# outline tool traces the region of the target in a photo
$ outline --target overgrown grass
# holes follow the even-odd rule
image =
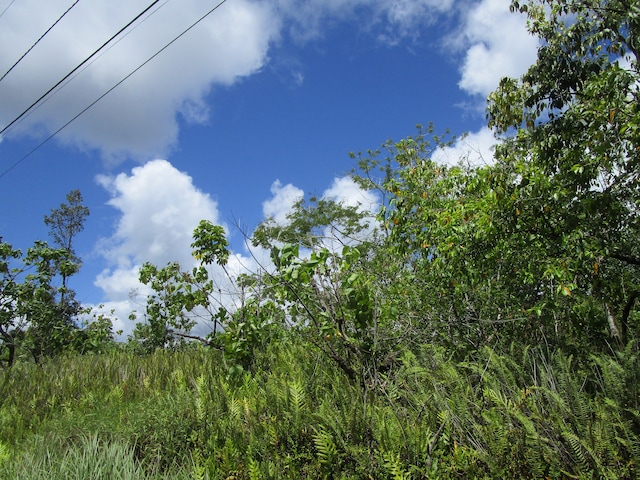
[[[257,354],[253,371],[230,377],[219,352],[200,348],[182,352],[159,351],[144,358],[126,353],[60,358],[41,365],[20,364],[4,374],[0,410],[0,478],[147,478],[261,478],[637,478],[640,459],[637,356],[631,348],[616,357],[594,357],[579,364],[570,357],[533,350],[499,353],[486,348],[464,363],[453,363],[442,350],[425,346],[420,352],[406,353],[398,370],[389,375],[383,384],[365,389],[351,384],[326,358],[303,344],[288,343]]]

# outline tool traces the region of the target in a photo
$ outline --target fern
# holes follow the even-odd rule
[[[237,420],[242,417],[243,406],[241,400],[232,397],[228,405],[229,413],[229,418]]]
[[[406,471],[403,467],[399,454],[395,454],[391,452],[385,452],[383,455],[383,465],[389,475],[395,480],[409,480],[411,477],[410,473]]]
[[[262,472],[260,467],[260,463],[252,457],[250,457],[247,463],[248,470],[247,472],[250,480],[264,480],[265,477]]]
[[[329,432],[321,428],[318,429],[314,428],[313,441],[317,452],[320,463],[324,465],[331,466],[333,465],[337,458],[338,452],[332,436]]]
[[[194,463],[192,471],[192,476],[193,480],[204,480],[207,478],[206,473],[206,468],[202,464],[202,460],[201,455],[197,449],[193,457],[193,461]]]
[[[563,432],[563,436],[568,442],[572,452],[573,456],[574,464],[578,466],[583,474],[587,475],[586,474],[589,470],[589,463],[584,449],[582,443],[578,437],[574,434],[570,432],[567,431]]]
[[[302,411],[303,412],[306,406],[306,395],[303,384],[297,380],[289,384],[288,389],[288,402],[294,422],[294,426],[298,429]]]

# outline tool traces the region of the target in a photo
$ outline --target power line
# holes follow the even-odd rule
[[[40,108],[54,96],[60,92],[68,83],[72,82],[75,78],[92,65],[110,50],[147,21],[164,6],[171,0],[164,0],[163,3],[159,4],[152,12],[112,43],[103,51],[89,62],[84,65],[64,82],[59,88],[37,105],[26,115],[26,117],[30,116],[34,111]]]
[[[11,0],[9,4],[6,6],[2,12],[0,12],[0,18],[2,17],[15,1],[16,0]]]
[[[67,74],[59,81],[42,95],[18,116],[3,128],[0,132],[0,136],[8,129],[27,114],[32,109],[56,88],[97,54],[118,36],[131,25],[147,12],[155,5],[161,1],[159,0],[155,0],[133,19],[112,36],[88,57]]]
[[[67,122],[50,135],[30,151],[6,169],[0,173],[0,179],[4,176],[34,153],[82,115],[133,75],[165,50],[197,25],[224,4],[228,0],[222,0],[212,8],[189,26],[141,64],[124,77],[101,95]]]
[[[4,74],[0,78],[0,82],[22,61],[25,56],[29,54],[34,47],[49,33],[49,31],[53,29],[62,19],[80,0],[76,0],[40,37]]]

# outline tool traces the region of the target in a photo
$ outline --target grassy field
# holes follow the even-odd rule
[[[533,351],[498,353],[486,348],[465,362],[454,362],[442,351],[430,347],[404,356],[399,367],[380,386],[352,385],[328,359],[302,344],[276,345],[258,354],[251,371],[231,377],[220,352],[200,347],[178,352],[159,351],[146,357],[120,351],[98,356],[76,356],[55,359],[40,365],[20,363],[3,373],[0,412],[0,477],[10,479],[46,479],[248,478],[252,479],[313,478],[637,478],[640,458],[637,357],[630,350],[616,357],[592,358],[579,363],[566,356]]]

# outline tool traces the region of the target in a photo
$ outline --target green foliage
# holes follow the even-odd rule
[[[118,344],[114,341],[113,322],[114,311],[107,313],[103,312],[99,312],[94,309],[84,309],[82,313],[86,315],[79,329],[75,331],[74,338],[74,350],[80,353],[105,353],[118,348]],[[99,305],[97,309],[102,309],[104,305]]]
[[[0,408],[0,443],[4,451],[0,472],[36,472],[46,468],[55,473],[67,468],[130,468],[134,478],[226,478],[231,475],[241,478],[561,478],[572,477],[635,478],[640,460],[638,397],[638,357],[634,348],[615,356],[597,355],[582,363],[560,352],[549,354],[538,348],[501,353],[486,347],[462,363],[450,359],[442,348],[425,346],[415,354],[406,353],[396,376],[374,395],[355,384],[325,355],[308,349],[305,341],[293,340],[287,345],[273,344],[255,352],[254,372],[228,378],[221,352],[203,347],[184,352],[159,351],[142,357],[123,352],[92,356],[62,357],[37,365],[19,363],[5,377]]]
[[[196,323],[192,312],[199,307],[206,308],[209,304],[209,295],[212,290],[212,284],[208,280],[206,273],[196,269],[191,273],[182,271],[179,263],[173,262],[162,268],[157,267],[149,263],[144,263],[139,272],[139,278],[142,283],[150,286],[154,293],[147,297],[145,322],[137,324],[134,333],[134,339],[138,340],[143,351],[150,352],[157,348],[173,348],[182,343],[182,339],[174,335],[173,329],[188,334]]]
[[[163,269],[147,262],[140,268],[139,275],[140,282],[150,286],[154,293],[148,296],[144,322],[137,323],[132,340],[135,345],[144,352],[150,352],[157,348],[174,348],[184,344],[185,339],[196,339],[206,344],[210,344],[210,340],[198,337],[193,337],[189,333],[196,324],[198,318],[212,321],[214,336],[218,330],[219,322],[224,322],[229,314],[223,306],[216,311],[213,307],[214,284],[206,267],[215,262],[223,268],[227,262],[229,254],[228,245],[223,228],[203,219],[194,231],[193,256],[201,262],[189,272],[183,270],[177,262],[170,262]]]
[[[53,356],[72,346],[71,340],[76,329],[73,318],[79,311],[79,306],[66,287],[56,288],[53,282],[57,274],[69,276],[77,271],[76,264],[71,260],[69,252],[63,249],[54,249],[44,242],[38,240],[33,247],[29,248],[25,256],[21,257],[21,252],[12,248],[8,243],[2,242],[2,248],[0,252],[0,348],[6,357],[2,360],[9,366],[15,362],[18,348],[28,351],[36,361],[45,356]],[[12,262],[17,259],[21,259],[23,266],[13,266]]]
[[[78,272],[81,262],[73,250],[73,239],[83,228],[83,224],[90,211],[82,205],[82,196],[76,189],[67,195],[68,204],[62,204],[59,209],[52,210],[51,216],[44,216],[57,249],[42,241],[37,241],[24,255],[0,238],[0,363],[11,367],[16,360],[26,352],[36,361],[71,350],[89,351],[92,347],[83,343],[90,335],[95,342],[97,338],[96,327],[90,332],[82,332],[76,323],[78,316],[84,312],[73,291],[67,285],[70,277]],[[104,337],[107,326],[103,321],[101,328]],[[23,265],[13,265],[19,259]]]
[[[30,450],[22,453],[17,459],[0,469],[4,478],[11,478],[17,480],[36,480],[93,479],[97,480],[106,479],[129,479],[133,480],[147,478],[142,469],[135,461],[132,448],[120,442],[103,442],[94,437],[84,437],[77,442],[70,445],[64,445],[63,441],[49,437],[35,437]]]
[[[268,343],[280,341],[284,337],[282,329],[285,322],[284,311],[271,301],[260,302],[255,298],[249,298],[242,306],[231,315],[231,319],[224,323],[224,332],[219,336],[224,348],[225,356],[230,366],[230,373],[235,374],[247,370],[254,364],[255,351],[265,347]]]
[[[633,311],[639,294],[638,215],[638,98],[640,77],[632,32],[638,25],[638,11],[633,2],[535,1],[513,3],[513,9],[528,14],[530,31],[542,40],[537,61],[521,79],[505,79],[488,100],[489,125],[504,136],[496,149],[496,164],[481,167],[455,166],[441,166],[430,160],[433,151],[448,144],[440,137],[430,137],[433,128],[420,129],[417,136],[383,144],[382,150],[360,157],[356,180],[365,187],[382,193],[383,204],[378,218],[389,235],[376,253],[385,257],[377,269],[398,280],[381,292],[386,301],[391,302],[403,325],[413,326],[412,319],[418,319],[422,328],[415,332],[424,339],[430,330],[439,343],[455,347],[463,358],[468,349],[518,339],[525,345],[546,343],[579,353],[593,347],[607,349],[612,336],[618,349],[637,336],[637,315]]]
[[[229,256],[228,245],[223,227],[215,225],[208,221],[202,220],[194,231],[193,236],[195,241],[190,245],[194,250],[193,254],[195,258],[201,261],[205,266],[215,262],[222,266],[226,264]]]
[[[175,262],[162,267],[144,264],[139,279],[151,288],[144,321],[135,328],[133,350],[121,349],[112,344],[110,316],[99,315],[79,330],[72,320],[79,307],[65,283],[56,289],[53,279],[71,276],[80,267],[69,242],[85,218],[77,197],[68,197],[71,206],[54,211],[50,223],[71,227],[51,233],[61,250],[38,241],[25,255],[0,241],[0,355],[7,368],[0,384],[0,473],[16,478],[20,472],[48,470],[53,476],[86,475],[86,468],[126,471],[126,478],[638,478],[640,461],[639,321],[638,180],[638,52],[633,33],[639,30],[640,11],[631,1],[532,0],[512,3],[512,9],[528,15],[530,31],[542,40],[537,61],[521,79],[504,79],[488,103],[488,122],[503,138],[496,150],[496,163],[479,167],[437,165],[431,155],[455,140],[433,135],[433,126],[419,127],[418,134],[359,156],[355,183],[378,194],[382,204],[374,223],[367,209],[315,198],[298,202],[282,224],[267,218],[250,240],[271,253],[272,266],[239,276],[226,271],[230,253],[224,229],[205,220],[194,230],[193,253],[199,265],[187,272]],[[234,307],[214,295],[219,290],[213,268],[224,273],[236,295]],[[205,339],[189,333],[199,318],[213,323],[213,334]],[[26,348],[41,363],[15,362],[17,348]],[[73,356],[71,349],[93,356]]]
[[[84,222],[90,213],[89,209],[82,204],[82,196],[80,190],[73,190],[66,195],[67,203],[60,204],[59,208],[51,210],[51,215],[44,217],[44,222],[50,229],[50,235],[56,244],[61,248],[69,252],[75,260],[79,260],[74,256],[73,241],[76,235],[84,229]]]
[[[356,238],[363,240],[360,234],[370,228],[370,219],[364,214],[358,206],[351,206],[328,199],[312,197],[307,203],[303,198],[295,204],[287,215],[285,224],[280,224],[272,218],[268,218],[257,227],[252,236],[252,244],[268,249],[276,245],[298,245],[304,249],[313,249],[321,248],[328,241],[334,241],[338,235],[345,241]]]
[[[602,333],[607,329],[621,348],[638,328],[632,324],[629,314],[638,293],[638,203],[637,173],[639,157],[638,46],[633,33],[638,30],[640,14],[634,1],[537,1],[513,2],[512,9],[527,13],[530,31],[542,40],[537,61],[521,79],[504,79],[489,99],[488,114],[489,124],[499,132],[518,131],[498,146],[495,187],[504,190],[504,200],[497,206],[496,217],[505,219],[502,236],[519,237],[528,236],[532,245],[547,252],[544,273],[562,295],[571,296],[569,308],[562,311],[565,332],[576,337],[586,330],[583,340],[589,343],[602,341]],[[544,309],[557,309],[559,302],[554,301]]]

